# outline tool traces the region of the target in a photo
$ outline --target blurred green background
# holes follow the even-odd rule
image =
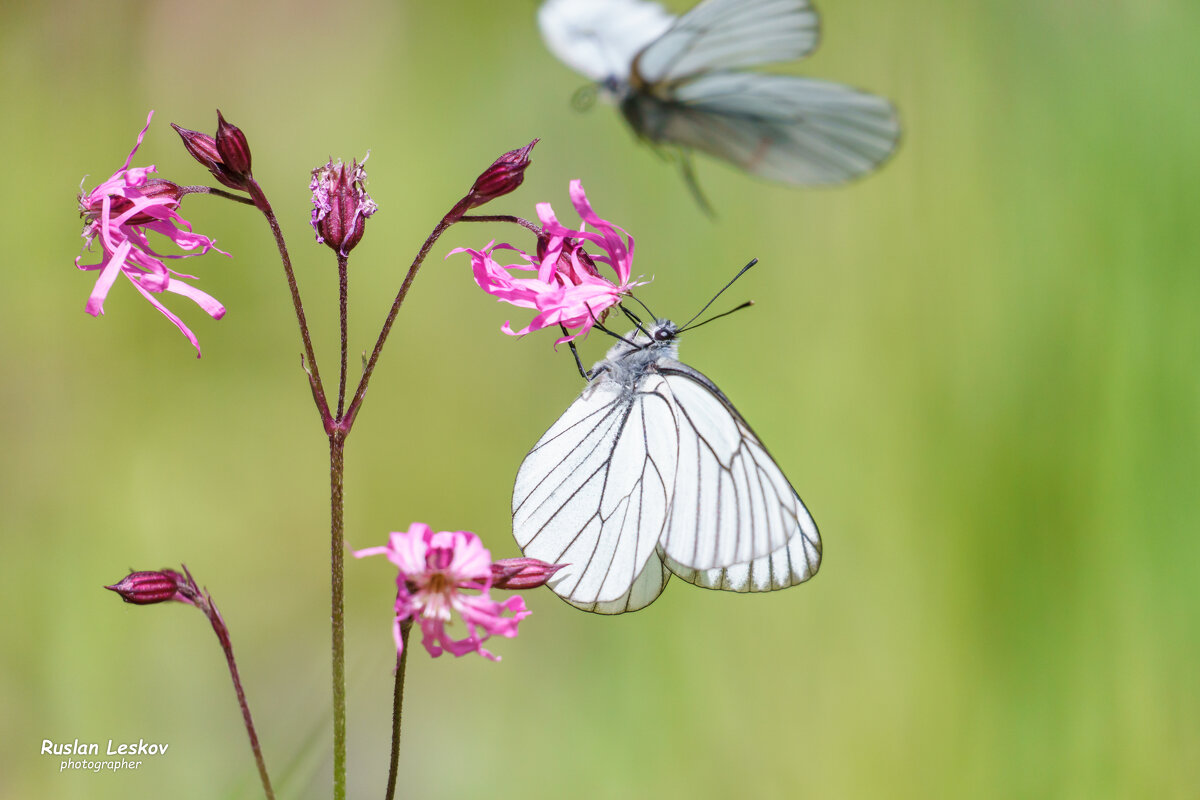
[[[699,176],[721,216],[702,218],[673,169],[636,143],[610,107],[576,114],[568,101],[583,81],[547,53],[534,26],[534,2],[47,2],[0,9],[0,146],[9,179],[0,218],[9,264],[0,298],[0,411],[4,418],[0,798],[261,797],[219,649],[201,616],[181,606],[129,607],[99,587],[134,569],[187,563],[227,616],[280,798],[329,797],[327,451],[298,360],[301,345],[268,228],[252,211],[212,197],[189,197],[183,212],[231,254],[186,262],[230,312],[217,323],[175,298],[204,347],[204,358],[121,280],[99,320],[82,312],[93,278],[72,268],[80,244],[75,195],[119,167],[151,107],[158,112],[138,160],[182,184],[207,182],[166,123],[213,132],[217,106],[250,137],[256,171],[289,237],[326,377],[336,373],[336,266],[307,227],[309,170],[329,157],[370,157],[370,190],[380,208],[351,262],[352,350],[368,350],[408,262],[434,223],[497,154],[541,136],[525,186],[488,210],[527,215],[543,200],[572,222],[567,180],[581,177],[597,210],[638,238],[634,272],[656,278],[639,296],[664,315],[688,317],[751,256],[761,262],[726,301],[757,300],[756,308],[686,337],[683,357],[717,381],[762,434],[822,526],[826,563],[812,583],[776,595],[736,596],[674,583],[647,611],[610,619],[579,613],[544,590],[525,593],[533,612],[518,639],[495,644],[504,661],[429,659],[419,647],[410,661],[401,783],[405,797],[1195,797],[1200,790],[1198,453],[1200,107],[1195,101],[1200,5],[1182,0],[1000,2],[828,0],[820,51],[792,71],[854,84],[894,99],[905,120],[902,150],[880,173],[844,189],[801,192],[759,182],[703,157]],[[546,333],[513,340],[498,326],[528,318],[482,294],[450,247],[529,239],[508,226],[461,225],[439,242],[402,313],[348,447],[347,540],[363,548],[416,520],[479,532],[496,557],[516,555],[507,504],[520,458],[581,388],[569,355]],[[383,559],[347,565],[351,796],[382,796],[389,728],[392,572]],[[58,773],[60,759],[37,754],[42,741],[168,741],[169,754],[124,774]],[[608,344],[598,335],[582,345],[585,361],[598,359]]]

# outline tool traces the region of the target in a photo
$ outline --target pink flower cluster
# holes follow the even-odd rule
[[[622,229],[599,217],[591,207],[580,181],[572,180],[569,189],[570,198],[583,222],[578,231],[560,224],[549,202],[537,204],[537,214],[543,226],[536,253],[532,256],[511,245],[490,243],[480,251],[462,247],[451,253],[469,252],[475,281],[483,290],[501,301],[539,312],[524,328],[514,331],[508,321],[501,328],[509,335],[521,335],[559,324],[573,333],[558,339],[556,343],[569,341],[589,331],[608,308],[616,304],[640,282],[631,281],[634,238]],[[513,250],[525,263],[502,265],[492,256],[496,250]],[[616,277],[616,282],[600,275],[596,262],[610,266]],[[583,249],[583,241],[592,244],[604,254],[591,256]],[[536,273],[535,277],[514,277],[511,271]]]
[[[86,306],[87,313],[96,316],[102,314],[104,301],[118,276],[123,274],[143,296],[181,331],[201,356],[197,338],[181,319],[165,307],[156,296],[166,291],[189,298],[216,320],[225,314],[225,307],[212,297],[181,280],[196,277],[174,271],[165,265],[164,259],[202,255],[212,250],[228,255],[219,250],[212,239],[192,232],[190,224],[177,213],[182,192],[178,186],[168,181],[148,177],[157,170],[154,166],[130,168],[131,161],[143,141],[153,115],[151,111],[125,164],[107,180],[79,199],[81,215],[86,221],[82,235],[89,248],[98,238],[104,253],[97,264],[81,264],[82,255],[75,262],[79,270],[100,271]],[[158,233],[186,252],[174,255],[157,254],[148,239],[147,232]]]
[[[393,631],[398,652],[402,651],[401,623],[408,619],[418,621],[423,634],[422,643],[431,656],[437,657],[445,650],[458,657],[473,652],[493,660],[500,659],[481,646],[492,634],[512,638],[517,635],[519,622],[530,614],[521,597],[515,596],[502,603],[490,598],[494,578],[490,553],[475,534],[464,531],[434,531],[426,524],[414,522],[407,532],[391,532],[387,545],[354,551],[357,558],[383,554],[399,569]],[[445,627],[452,622],[452,612],[457,612],[467,627],[467,637],[455,640],[449,636]]]

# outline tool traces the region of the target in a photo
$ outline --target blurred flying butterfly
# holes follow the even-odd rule
[[[525,457],[516,479],[512,504],[514,536],[526,556],[565,566],[550,583],[553,590],[569,603],[587,611],[614,614],[641,609],[657,599],[672,574],[701,587],[740,592],[766,592],[805,582],[818,571],[822,548],[816,525],[800,498],[753,430],[719,388],[700,372],[677,360],[678,335],[688,328],[660,318],[647,326],[621,306],[638,327],[609,350],[606,357],[584,375],[589,385]]]
[[[548,0],[539,8],[538,22],[548,49],[564,63],[591,79],[618,104],[621,113],[638,136],[655,146],[676,145],[687,184],[706,213],[710,210],[697,185],[690,163],[690,150],[701,150],[763,178],[795,185],[837,184],[860,176],[880,165],[894,149],[901,131],[894,108],[887,100],[840,84],[796,76],[736,71],[745,67],[800,59],[813,51],[818,43],[818,14],[806,0],[705,0],[678,19],[657,4],[640,0]]]

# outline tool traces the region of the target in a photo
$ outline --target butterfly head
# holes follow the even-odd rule
[[[629,356],[633,354],[646,355],[652,359],[666,353],[674,357],[678,346],[679,327],[671,320],[659,319],[650,324],[639,326],[618,340],[609,351],[606,357],[610,360]]]
[[[628,82],[617,75],[609,75],[599,80],[597,85],[604,95],[608,100],[618,102],[624,98],[629,92]]]
[[[669,344],[676,340],[679,332],[679,328],[674,322],[665,319],[655,320],[655,323],[648,329],[650,344],[655,345]]]
[[[678,358],[678,326],[669,320],[659,319],[648,325],[641,325],[617,341],[609,350],[604,360],[596,364],[591,371],[592,379],[602,375],[606,380],[632,387],[662,358],[674,360]]]

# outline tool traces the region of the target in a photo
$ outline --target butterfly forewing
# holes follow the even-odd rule
[[[653,555],[666,520],[678,448],[662,418],[672,416],[668,400],[656,391],[662,384],[661,377],[632,391],[610,380],[592,383],[529,453],[518,472],[513,501],[514,535],[526,556],[568,565],[555,577],[554,590],[573,604],[582,606],[623,600]]]
[[[786,546],[796,533],[807,530],[814,539],[817,535],[815,525],[794,489],[753,431],[714,384],[697,371],[678,362],[665,361],[658,367],[672,394],[678,411],[680,455],[672,507],[661,544],[671,563],[699,570],[726,567],[764,557]]]
[[[783,589],[806,581],[819,570],[822,547],[817,527],[797,493],[751,428],[724,394],[706,377],[685,364],[664,364],[661,370],[684,409],[688,408],[692,396],[703,398],[710,415],[718,414],[710,404],[715,401],[735,421],[740,435],[740,446],[729,462],[737,489],[739,526],[751,525],[754,532],[751,537],[757,556],[749,558],[730,557],[725,549],[717,565],[705,568],[689,564],[664,552],[664,565],[671,572],[686,581],[705,588],[741,592],[763,592]],[[671,532],[685,531],[691,520],[688,516],[676,517],[677,505],[668,523]],[[764,543],[775,544],[783,534],[783,544],[762,554]]]
[[[815,48],[819,37],[819,21],[816,12],[803,0],[705,0],[679,19],[663,34],[645,46],[635,60],[636,78],[645,84],[672,83],[704,72],[795,60],[808,54]]]
[[[581,610],[608,615],[618,614],[638,610],[652,603],[661,593],[672,573],[668,571],[660,555],[656,552],[651,555],[641,573],[626,593],[617,599],[609,601],[586,603],[577,602],[568,597],[563,598]]]
[[[595,81],[628,78],[632,60],[639,51],[666,31],[676,19],[659,5],[638,0],[548,0],[538,10],[538,22],[544,41],[553,54],[569,66]]]

